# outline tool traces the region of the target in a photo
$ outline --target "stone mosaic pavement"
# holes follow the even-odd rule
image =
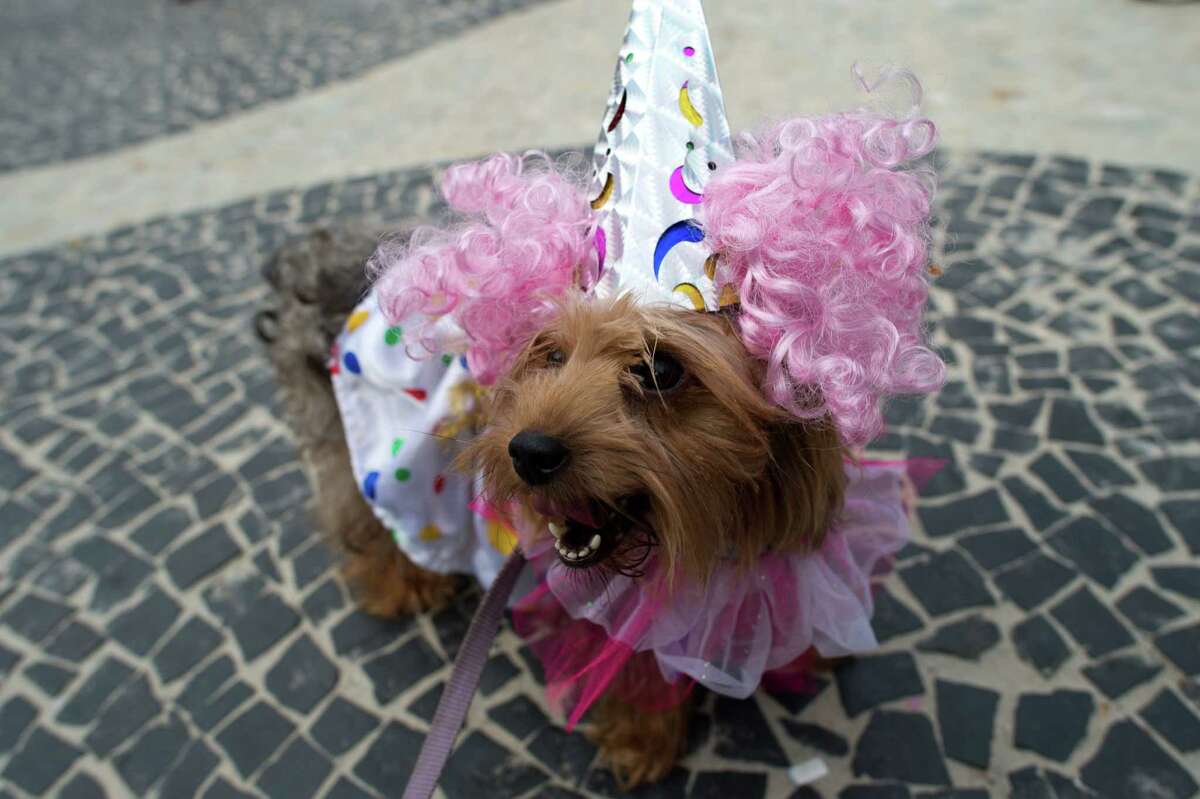
[[[170,133],[344,79],[506,13],[544,0],[289,0],[255,0],[251,3],[231,3],[218,0],[7,0],[0,29],[0,172],[95,154]]]
[[[947,459],[917,509],[922,531],[878,589],[880,652],[841,665],[812,696],[756,696],[748,702],[703,697],[686,762],[662,784],[637,792],[644,797],[1109,797],[1194,797],[1200,768],[1200,185],[1193,177],[1060,158],[958,153],[947,159],[938,210],[935,338],[952,362],[950,383],[936,399],[894,403],[878,452]],[[213,211],[170,217],[0,262],[0,796],[398,796],[477,598],[472,590],[439,614],[387,624],[356,612],[304,514],[307,492],[249,319],[266,294],[258,269],[281,242],[316,225],[351,219],[393,225],[431,213],[432,173],[416,169],[251,199]],[[448,798],[619,796],[584,735],[564,733],[546,714],[536,672],[519,640],[503,631],[443,787]],[[787,766],[821,757],[831,774],[810,787],[792,786]]]

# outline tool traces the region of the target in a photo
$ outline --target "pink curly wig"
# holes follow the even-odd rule
[[[390,320],[401,320],[424,317],[414,333],[424,349],[436,353],[444,344],[436,333],[437,322],[448,316],[467,337],[467,363],[474,377],[486,385],[494,381],[542,325],[554,307],[554,300],[579,284],[580,274],[595,258],[588,234],[594,222],[587,197],[565,171],[556,170],[545,154],[531,153],[521,157],[502,153],[480,162],[455,165],[444,173],[441,190],[450,208],[462,216],[465,222],[450,230],[421,228],[405,247],[385,242],[370,260],[368,271],[378,278],[377,289],[381,309]]]
[[[921,318],[927,295],[928,218],[934,183],[930,171],[899,168],[931,152],[936,134],[931,121],[917,117],[902,121],[866,111],[787,121],[738,138],[736,162],[714,173],[706,188],[702,209],[707,245],[721,256],[719,280],[736,285],[740,296],[740,332],[747,350],[767,363],[764,390],[772,400],[800,418],[833,417],[847,445],[862,445],[883,430],[881,400],[889,394],[935,392],[944,381],[944,362],[924,344]]]

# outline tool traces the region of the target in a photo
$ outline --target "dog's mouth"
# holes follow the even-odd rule
[[[640,524],[650,504],[643,495],[631,495],[609,504],[596,499],[567,503],[538,498],[533,501],[534,508],[548,520],[549,531],[555,539],[555,547],[560,561],[570,568],[586,568],[600,563],[617,551],[628,532]]]

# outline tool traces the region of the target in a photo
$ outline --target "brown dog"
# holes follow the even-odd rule
[[[746,354],[728,315],[641,306],[619,298],[615,301],[565,304],[488,394],[469,421],[479,429],[458,460],[463,469],[481,472],[493,501],[513,501],[543,522],[565,565],[597,575],[633,574],[654,549],[668,570],[703,582],[722,560],[734,559],[749,568],[763,552],[817,548],[843,505],[845,452],[831,422],[799,424],[762,396],[760,363]],[[267,272],[280,297],[277,310],[260,313],[259,322],[316,488],[319,523],[343,548],[347,573],[366,611],[386,615],[426,610],[447,600],[457,579],[421,570],[401,553],[362,497],[354,480],[325,365],[330,344],[363,288],[358,276],[376,241],[365,233],[320,233],[284,249]],[[656,780],[668,772],[682,753],[686,735],[685,707],[650,714],[609,698],[598,708],[592,733],[604,758],[626,785]]]

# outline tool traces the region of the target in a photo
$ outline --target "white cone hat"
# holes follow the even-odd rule
[[[600,219],[595,241],[601,264],[596,293],[600,298],[630,292],[644,302],[666,302],[698,310],[716,310],[722,303],[713,280],[713,266],[696,216],[710,172],[733,161],[730,131],[701,0],[635,0],[615,70],[614,83],[596,148],[593,205]]]

